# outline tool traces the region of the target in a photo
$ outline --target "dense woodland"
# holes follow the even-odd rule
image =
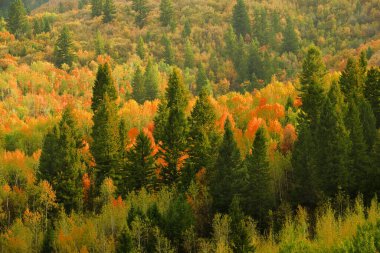
[[[0,0],[0,252],[190,252],[240,253],[257,252],[380,252],[380,159],[380,2],[376,0],[271,0],[267,1],[253,0],[106,0],[44,1]]]

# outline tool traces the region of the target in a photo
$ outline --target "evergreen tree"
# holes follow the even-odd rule
[[[186,175],[183,176],[183,184],[185,188],[190,185],[191,181],[194,179],[196,174],[203,168],[207,170],[212,169],[215,163],[219,137],[216,131],[215,124],[216,117],[215,112],[210,100],[209,93],[205,88],[200,93],[196,103],[189,118],[189,130],[188,145],[189,149],[188,154],[189,155],[188,162],[188,166],[186,169]]]
[[[251,152],[246,158],[244,163],[247,170],[248,178],[248,182],[244,191],[246,211],[253,218],[258,221],[260,225],[263,225],[268,215],[269,210],[274,207],[274,193],[272,187],[272,179],[270,173],[267,150],[267,142],[264,129],[262,127],[257,130]]]
[[[74,50],[73,40],[69,30],[67,26],[64,26],[61,32],[55,45],[55,48],[54,53],[56,66],[61,67],[63,63],[64,64],[68,64],[70,67],[74,61],[76,56]]]
[[[157,98],[158,96],[158,90],[159,82],[158,77],[159,79],[159,73],[158,66],[150,59],[148,62],[145,72],[144,77],[144,86],[146,90],[146,99],[151,101]]]
[[[372,108],[374,115],[376,119],[376,127],[380,129],[380,98],[379,100],[380,94],[380,69],[378,68],[371,68],[368,72],[365,84],[364,93],[365,97],[369,102]]]
[[[237,48],[233,60],[236,72],[237,72],[238,76],[237,80],[239,85],[250,78],[247,78],[248,72],[248,63],[247,65],[248,57],[246,47],[246,45],[242,36],[240,36],[238,41]]]
[[[373,145],[376,138],[376,119],[373,111],[369,102],[362,95],[358,95],[356,99],[360,115],[360,120],[363,127],[363,131],[364,139],[368,148],[368,153],[371,150]]]
[[[372,172],[369,178],[370,178],[371,183],[367,189],[367,192],[371,194],[372,195],[376,194],[379,195],[380,193],[380,187],[378,183],[380,180],[380,130],[378,130],[377,133],[376,140],[373,147],[371,154]],[[374,196],[369,196],[370,199]]]
[[[100,16],[102,15],[103,7],[103,0],[91,0],[92,8],[92,15],[93,17]]]
[[[174,14],[174,10],[172,0],[161,0],[160,5],[160,21],[163,27],[164,26],[173,26],[175,25]]]
[[[339,190],[347,190],[349,173],[348,174],[349,157],[351,145],[350,141],[349,134],[344,124],[343,97],[340,91],[339,84],[334,83],[331,88],[322,108],[321,116],[318,135],[319,145],[319,165],[319,177],[321,185],[321,188],[328,197],[334,197]]]
[[[191,44],[189,40],[187,40],[186,43],[185,48],[184,63],[184,67],[186,68],[190,68],[190,69],[194,68],[195,61],[194,56],[193,49]]]
[[[114,81],[112,77],[111,69],[110,64],[107,63],[99,65],[95,82],[93,88],[93,94],[91,108],[95,113],[104,97],[105,93],[107,93],[111,101],[112,100],[116,100],[117,98],[117,92],[116,90]]]
[[[97,56],[100,55],[101,55],[105,54],[106,50],[105,52],[105,43],[103,38],[99,30],[98,29],[97,34],[95,40],[95,52]]]
[[[258,42],[256,41],[252,41],[249,47],[248,58],[247,64],[249,79],[250,77],[251,82],[253,82],[259,79],[263,80],[264,77],[263,73],[264,73],[263,67],[262,56],[259,50]]]
[[[104,15],[103,17],[103,21],[104,23],[108,23],[112,21],[116,16],[116,8],[113,0],[105,0],[105,2],[103,8]]]
[[[200,94],[200,92],[204,89],[211,91],[211,87],[205,70],[203,64],[200,64],[198,70],[196,82],[197,87],[196,88],[196,94]]]
[[[262,8],[255,11],[254,26],[254,31],[253,33],[260,44],[261,45],[273,45],[274,39],[274,34],[271,30],[270,28],[270,24],[268,21],[268,14],[266,9]]]
[[[251,33],[251,27],[248,12],[244,0],[237,0],[237,2],[233,10],[233,26],[235,31],[238,36],[244,36]]]
[[[237,48],[238,48],[237,41],[237,37],[232,26],[230,26],[227,31],[224,38],[225,40],[226,47],[225,48],[225,54],[229,59],[233,60],[236,54]]]
[[[164,184],[172,184],[176,182],[180,175],[181,164],[186,153],[187,144],[186,141],[187,131],[188,133],[187,120],[185,114],[185,110],[188,103],[188,91],[186,90],[180,70],[175,68],[170,76],[165,96],[166,101],[161,104],[158,113],[155,118],[155,125],[154,136],[157,143],[159,143],[159,151],[158,156],[164,161],[160,168],[161,177]]]
[[[184,24],[184,26],[182,34],[183,37],[186,38],[190,37],[192,31],[191,28],[191,24],[189,20],[190,19],[187,19]]]
[[[127,152],[127,185],[130,190],[139,190],[144,187],[147,188],[151,188],[154,182],[153,183],[155,168],[153,153],[152,144],[150,140],[146,134],[141,130],[138,136],[137,135],[136,141],[132,148]]]
[[[146,21],[149,13],[149,9],[147,5],[147,0],[133,0],[133,4],[132,7],[133,9],[136,13],[135,22],[137,26],[141,29],[142,28],[146,25]]]
[[[69,213],[73,210],[77,210],[81,207],[82,197],[81,170],[82,168],[81,157],[79,149],[81,147],[82,139],[78,134],[78,129],[72,114],[72,110],[69,106],[64,112],[61,120],[58,125],[53,128],[46,136],[44,140],[40,161],[39,170],[39,176],[40,180],[46,180],[50,182],[56,193],[57,201],[63,205],[67,213]]]
[[[132,81],[133,93],[133,99],[140,104],[144,103],[145,99],[146,89],[145,91],[144,79],[144,75],[141,69],[141,67],[137,67]]]
[[[294,25],[290,17],[288,17],[287,20],[286,26],[284,32],[284,36],[282,50],[284,52],[297,52],[299,49],[299,42],[298,37],[295,31]]]
[[[169,65],[173,65],[175,61],[175,57],[174,52],[171,41],[170,40],[165,34],[162,39],[162,43],[164,47],[164,57],[165,63]]]
[[[95,166],[96,172],[96,185],[99,187],[106,178],[111,178],[116,185],[120,188],[121,182],[120,156],[120,152],[119,120],[117,110],[117,106],[115,100],[110,97],[106,91],[94,114],[93,119],[94,124],[92,128],[92,135],[93,142],[90,148],[96,164]]]
[[[339,82],[343,93],[346,97],[346,98],[353,95],[354,93],[361,94],[363,90],[362,75],[361,77],[359,66],[356,60],[352,58],[349,58],[347,62],[346,66],[340,77]]]
[[[137,55],[141,58],[140,59],[144,60],[144,59],[146,55],[145,48],[145,44],[143,39],[140,35],[138,42],[136,50]]]
[[[8,10],[8,14],[7,27],[8,31],[15,35],[17,38],[21,38],[26,33],[28,29],[28,25],[27,14],[24,4],[22,0],[12,0]]]
[[[368,147],[365,141],[363,130],[363,126],[361,122],[360,116],[360,112],[355,97],[358,96],[354,94],[354,97],[350,97],[348,100],[348,111],[346,117],[346,126],[350,133],[350,138],[352,143],[352,147],[350,155],[350,162],[349,191],[351,194],[351,196],[355,196],[359,192],[363,192],[364,187],[369,174],[370,163],[368,151]]]
[[[222,143],[219,149],[218,156],[214,167],[209,176],[210,176],[210,192],[213,199],[213,208],[215,212],[227,213],[232,200],[235,194],[235,180],[241,180],[241,178],[236,179],[235,175],[238,169],[239,170],[241,166],[241,161],[240,152],[237,145],[232,132],[230,120],[227,119],[224,127],[224,131],[225,131]]]

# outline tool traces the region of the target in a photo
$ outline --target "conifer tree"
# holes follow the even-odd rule
[[[195,62],[193,50],[192,46],[189,40],[187,40],[186,43],[185,48],[184,63],[184,67],[186,68],[190,68],[190,69],[194,68],[194,64]]]
[[[348,169],[349,165],[349,157],[351,146],[351,142],[349,137],[349,133],[346,128],[344,122],[344,99],[340,91],[339,84],[334,83],[331,88],[322,108],[320,123],[318,133],[319,147],[322,147],[318,150],[319,154],[318,158],[319,166],[319,176],[322,191],[329,197],[333,197],[340,190],[347,190],[348,185],[349,173]]]
[[[24,4],[22,0],[12,0],[12,1],[9,7],[8,12],[7,29],[18,38],[21,38],[26,33],[28,29],[28,25],[27,14]]]
[[[159,151],[158,156],[165,162],[160,166],[162,183],[170,185],[176,182],[180,175],[180,171],[181,163],[185,162],[180,160],[186,155],[186,138],[188,130],[188,125],[185,113],[185,110],[188,103],[188,92],[185,87],[182,76],[179,69],[175,68],[170,76],[165,96],[165,101],[160,106],[159,111],[155,119],[155,125],[154,136],[157,143],[159,143]]]
[[[74,61],[76,56],[74,50],[73,40],[69,30],[67,26],[64,26],[62,29],[57,41],[55,45],[55,48],[54,53],[56,66],[61,67],[63,63],[64,64],[68,64],[70,67]]]
[[[140,104],[142,104],[145,100],[145,95],[146,93],[144,79],[144,75],[140,66],[136,69],[132,82],[133,92],[132,96],[134,100]]]
[[[161,0],[160,5],[160,21],[163,27],[164,26],[173,26],[175,25],[174,14],[174,10],[172,0]]]
[[[95,40],[95,52],[97,56],[100,55],[106,54],[105,53],[105,43],[103,38],[99,30],[98,29],[97,34]]]
[[[116,16],[116,8],[113,0],[105,0],[105,2],[103,8],[103,14],[104,12],[103,21],[104,23],[108,23],[112,21]]]
[[[367,189],[367,192],[371,194],[372,195],[376,194],[379,195],[380,193],[380,186],[378,183],[380,179],[380,129],[379,131],[378,129],[376,138],[371,154],[372,172],[370,176],[371,180],[371,183]],[[371,198],[374,196],[368,196]]]
[[[286,26],[284,32],[284,36],[282,50],[284,52],[297,52],[299,49],[299,42],[297,34],[296,34],[293,22],[289,16],[287,19],[287,21]]]
[[[225,40],[226,47],[225,48],[225,54],[229,59],[233,60],[236,54],[237,48],[238,48],[237,41],[237,37],[232,26],[230,26],[227,31],[224,38]]]
[[[105,93],[107,93],[111,101],[112,100],[113,101],[117,99],[117,92],[116,90],[114,81],[112,77],[111,69],[110,64],[107,63],[99,65],[97,73],[95,82],[93,88],[93,94],[91,108],[94,112],[98,109],[99,105],[104,98]]]
[[[175,60],[174,50],[173,49],[172,44],[169,38],[165,35],[164,35],[162,39],[162,41],[164,48],[164,57],[165,63],[169,65],[173,65]]]
[[[116,185],[120,188],[121,180],[120,150],[119,121],[117,110],[117,106],[115,100],[110,97],[106,91],[94,113],[93,120],[94,124],[92,130],[92,135],[93,142],[90,148],[96,164],[95,166],[96,172],[96,183],[99,187],[106,178],[111,178]]]
[[[373,111],[370,104],[364,97],[361,93],[360,95],[358,95],[356,99],[356,103],[357,103],[360,115],[360,119],[363,129],[363,134],[368,150],[369,153],[373,145],[376,138],[376,119]]]
[[[184,24],[184,26],[182,34],[183,37],[186,38],[190,37],[192,31],[191,28],[191,24],[189,20],[190,19],[187,19]]]
[[[247,170],[248,177],[247,184],[244,190],[245,202],[246,209],[248,214],[262,225],[266,218],[270,209],[274,207],[274,193],[272,187],[272,179],[270,173],[267,149],[267,143],[264,128],[260,127],[257,131],[255,137],[252,147],[251,153],[247,155],[244,164]]]
[[[211,91],[211,89],[209,81],[205,70],[203,64],[200,64],[198,70],[196,82],[197,87],[196,88],[196,94],[200,94],[200,92],[204,89]]]
[[[238,36],[244,36],[251,33],[251,27],[247,8],[245,4],[244,0],[237,0],[237,2],[233,10],[233,26],[235,31]]]
[[[45,137],[40,160],[39,171],[39,176],[40,180],[46,180],[51,183],[52,187],[56,191],[57,201],[63,205],[67,213],[69,213],[73,210],[77,210],[81,207],[82,197],[82,190],[81,177],[82,169],[81,156],[79,150],[82,143],[82,139],[78,134],[77,124],[74,119],[72,114],[72,110],[69,106],[64,112],[61,120],[58,125],[53,128]]]
[[[363,82],[362,84],[363,79],[360,73],[359,65],[358,64],[356,60],[352,58],[349,58],[347,62],[346,66],[340,77],[339,81],[342,91],[346,98],[353,95],[354,93],[361,94],[363,91]]]
[[[364,93],[365,97],[369,102],[372,108],[374,115],[376,119],[376,127],[380,129],[380,99],[379,101],[380,93],[380,70],[379,68],[375,68],[373,67],[368,71],[366,80],[365,84]]]
[[[147,188],[151,188],[154,183],[155,167],[153,153],[152,144],[150,140],[146,134],[141,130],[138,136],[137,135],[136,141],[132,148],[127,152],[127,182],[126,184],[129,190],[139,190],[144,187]]]
[[[183,184],[185,187],[189,185],[194,178],[197,172],[199,172],[203,167],[207,171],[213,168],[216,158],[219,137],[216,131],[215,126],[216,115],[210,100],[209,93],[205,88],[200,93],[196,103],[189,118],[189,130],[188,145],[189,149],[188,154],[189,156],[188,161],[188,165],[186,169],[186,175],[183,176]]]
[[[103,0],[91,0],[92,8],[92,15],[93,17],[100,16],[102,15],[103,7]]]
[[[144,86],[146,90],[146,99],[151,101],[157,98],[158,97],[158,93],[159,79],[158,81],[159,75],[158,65],[153,63],[153,60],[149,59],[145,72],[144,77]]]
[[[147,5],[147,0],[133,0],[133,4],[132,7],[133,9],[136,13],[135,22],[137,26],[141,29],[142,28],[146,25],[146,20],[148,16],[149,12],[149,9]]]
[[[264,73],[263,66],[262,58],[261,54],[259,50],[258,43],[257,41],[252,41],[250,45],[249,46],[247,65],[249,78],[250,78],[251,82],[255,81],[259,79],[263,80],[264,75],[262,74]]]
[[[238,76],[238,84],[240,84],[249,79],[248,77],[247,79],[248,71],[248,64],[247,66],[248,57],[246,47],[246,45],[242,36],[240,36],[237,45],[237,49],[234,56],[233,60],[236,72],[237,72]]]
[[[143,39],[140,35],[138,42],[136,50],[137,55],[141,58],[140,59],[144,60],[146,55],[145,48],[145,44]]]
[[[235,194],[235,180],[240,180],[242,178],[236,179],[237,170],[241,167],[241,161],[240,152],[234,137],[230,121],[231,120],[227,119],[224,128],[224,135],[223,140],[219,149],[218,156],[214,167],[209,176],[210,180],[209,186],[211,195],[213,199],[213,208],[215,212],[227,213],[232,200]]]

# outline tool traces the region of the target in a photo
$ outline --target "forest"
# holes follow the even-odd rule
[[[0,0],[0,253],[100,252],[137,253],[265,253],[269,252],[288,253],[324,252],[339,253],[380,253],[380,68],[380,0],[112,0]]]

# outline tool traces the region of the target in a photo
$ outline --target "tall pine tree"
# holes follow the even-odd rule
[[[299,40],[297,34],[296,34],[293,22],[289,16],[287,19],[287,21],[286,26],[284,32],[284,37],[283,41],[282,50],[284,52],[297,52],[299,49]]]
[[[232,23],[235,31],[238,36],[244,36],[251,33],[251,26],[247,8],[245,4],[244,0],[237,0],[237,2],[233,10],[233,19],[232,17],[233,22]]]
[[[104,12],[103,21],[104,23],[108,23],[112,21],[116,16],[116,8],[113,0],[105,0],[105,2],[103,8],[103,14]]]
[[[18,38],[21,38],[26,33],[28,29],[28,25],[27,14],[24,4],[22,0],[12,0],[12,1],[9,7],[8,12],[7,29]]]
[[[204,68],[203,64],[200,64],[198,70],[196,82],[197,87],[196,88],[196,94],[200,94],[200,92],[204,89],[211,91],[211,86],[208,79],[205,68]]]
[[[57,41],[55,45],[54,53],[56,66],[61,67],[63,63],[64,64],[71,66],[74,61],[76,56],[74,50],[74,46],[72,36],[67,26],[64,26],[61,31]]]
[[[365,97],[369,102],[371,106],[376,119],[376,127],[380,129],[380,75],[380,68],[377,68],[373,67],[367,72],[367,76],[365,84],[364,93]]]
[[[113,78],[112,77],[112,72],[109,63],[107,63],[99,65],[97,73],[95,82],[93,88],[93,92],[91,108],[94,112],[97,110],[101,102],[104,98],[105,93],[107,93],[111,101],[112,100],[116,100],[117,98],[117,92],[115,86],[115,82]]]
[[[157,64],[154,64],[153,60],[149,59],[145,72],[144,77],[144,84],[146,92],[146,99],[151,101],[157,98],[159,93],[158,89],[159,83],[159,72]]]
[[[136,12],[135,21],[136,25],[140,28],[142,28],[146,25],[146,21],[149,13],[149,9],[147,5],[147,0],[133,0],[132,9]]]
[[[174,50],[172,46],[171,40],[165,35],[164,35],[162,39],[162,43],[164,47],[164,57],[165,63],[169,65],[173,65],[175,60]]]
[[[140,104],[144,103],[144,102],[146,98],[146,92],[144,80],[144,75],[140,66],[138,66],[134,74],[134,76],[132,82],[133,92],[132,96],[134,100]]]
[[[195,62],[193,49],[191,44],[189,40],[186,40],[184,56],[184,67],[186,68],[190,68],[190,69],[194,68],[194,64]]]
[[[160,21],[163,27],[164,26],[173,26],[175,25],[174,14],[174,10],[172,0],[161,0],[160,5]]]

